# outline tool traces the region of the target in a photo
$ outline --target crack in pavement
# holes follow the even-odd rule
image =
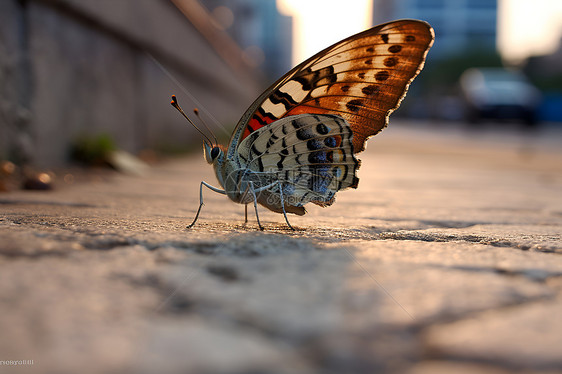
[[[562,254],[562,247],[552,244],[545,244],[538,240],[532,240],[528,242],[515,242],[508,239],[469,234],[445,233],[429,233],[416,230],[400,230],[386,231],[373,233],[371,229],[364,229],[360,228],[313,229],[302,232],[284,232],[280,234],[274,232],[238,231],[239,235],[277,235],[283,238],[303,239],[315,241],[319,243],[331,243],[346,242],[356,240],[386,240],[436,242],[465,242],[498,247],[506,247],[526,251],[533,250],[546,253]],[[84,227],[53,222],[47,223],[43,221],[23,222],[19,219],[7,218],[7,221],[17,225],[28,225],[31,231],[48,227],[62,230],[69,234],[42,232],[34,234],[38,237],[65,242],[76,242],[86,249],[95,250],[109,250],[123,246],[136,245],[144,246],[150,250],[164,246],[170,246],[188,250],[194,250],[199,253],[212,255],[217,254],[213,247],[224,244],[223,240],[219,239],[215,242],[206,240],[178,241],[153,241],[145,239],[136,239],[134,231],[130,236],[119,233],[103,231],[94,231]],[[238,252],[242,256],[249,256],[258,254]],[[88,239],[77,238],[76,235],[85,235]],[[204,227],[196,231],[205,231]],[[293,241],[290,245],[296,245]]]

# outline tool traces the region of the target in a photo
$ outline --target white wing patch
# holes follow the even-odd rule
[[[286,109],[284,105],[281,103],[274,104],[268,97],[263,103],[261,107],[267,112],[271,113],[272,114],[277,117],[281,117],[285,112],[286,114]]]
[[[290,80],[278,89],[280,92],[285,93],[290,95],[294,101],[298,102],[302,102],[308,93],[308,91],[304,90],[302,83],[300,83],[294,80]]]

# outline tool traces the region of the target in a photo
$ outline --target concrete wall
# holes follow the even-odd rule
[[[196,106],[180,89],[185,86],[209,112],[225,125],[233,125],[259,91],[251,70],[235,70],[219,56],[205,37],[192,26],[172,2],[164,0],[100,0],[92,1],[70,0],[1,0],[0,5],[0,158],[11,158],[18,162],[27,161],[41,167],[64,165],[67,161],[70,142],[83,134],[93,136],[109,132],[121,148],[135,152],[147,147],[161,146],[182,147],[191,142],[200,143],[200,138],[169,105],[170,95],[175,93],[186,110]]]

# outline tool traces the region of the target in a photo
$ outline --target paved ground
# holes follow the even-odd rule
[[[370,142],[367,152],[361,154],[360,189],[339,193],[337,203],[329,208],[311,207],[305,217],[291,216],[296,232],[287,231],[281,215],[261,211],[266,231],[259,233],[253,220],[243,226],[244,208],[209,191],[199,225],[185,231],[197,208],[199,180],[215,181],[212,172],[199,155],[155,166],[144,178],[99,172],[65,187],[59,174],[57,189],[50,192],[15,192],[0,194],[0,360],[34,360],[32,365],[0,367],[2,373],[354,373],[553,373],[562,371],[562,132],[550,129],[535,133],[501,132],[486,128],[478,134],[443,126],[403,125],[397,122]]]

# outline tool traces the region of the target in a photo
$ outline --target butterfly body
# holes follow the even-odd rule
[[[258,203],[275,212],[283,213],[288,224],[286,213],[305,214],[304,205],[310,202],[322,206],[330,206],[334,201],[336,192],[349,188],[356,188],[358,184],[356,172],[360,165],[354,154],[364,151],[366,139],[379,132],[387,125],[388,117],[399,105],[412,81],[423,68],[426,55],[434,40],[433,30],[426,22],[414,20],[402,20],[380,25],[334,44],[297,66],[276,82],[257,99],[242,116],[233,133],[227,148],[205,142],[205,158],[214,167],[217,178],[223,190],[201,182],[201,203],[193,224],[197,220],[202,204],[202,189],[203,185],[217,192],[225,194],[234,202],[245,204],[253,202],[257,213]]]
[[[301,215],[305,214],[304,205],[309,202],[322,206],[332,205],[336,191],[357,186],[358,180],[355,173],[360,164],[354,155],[352,142],[353,134],[347,122],[338,115],[321,115],[301,114],[283,118],[253,132],[243,140],[237,151],[230,154],[221,150],[215,159],[206,157],[213,164],[217,178],[229,198],[235,202],[246,204],[254,200],[252,192],[256,193],[257,202],[273,211],[281,213],[285,212]],[[214,148],[206,149],[206,154],[212,153]]]

